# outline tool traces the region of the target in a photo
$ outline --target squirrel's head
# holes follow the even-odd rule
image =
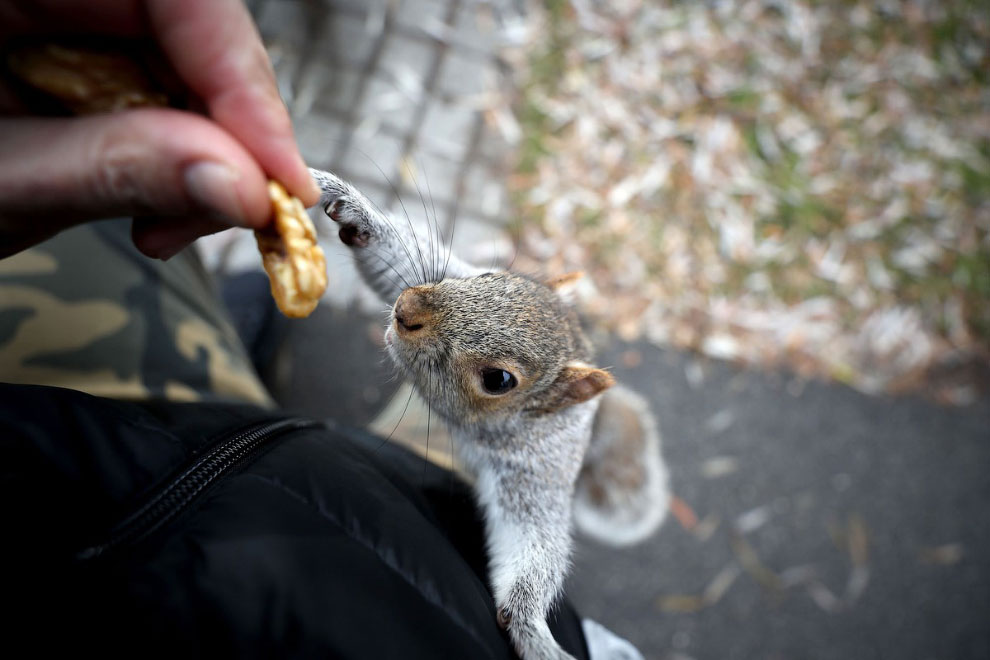
[[[610,373],[589,365],[590,350],[576,315],[561,293],[575,277],[567,276],[543,283],[515,274],[503,272],[406,288],[395,303],[385,339],[390,355],[412,379],[423,397],[454,424],[476,424],[518,415],[545,415],[590,399],[615,383]]]

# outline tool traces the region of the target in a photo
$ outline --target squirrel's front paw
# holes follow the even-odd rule
[[[374,212],[369,202],[352,186],[330,172],[310,168],[309,172],[322,190],[321,201],[325,214],[340,226],[339,236],[346,245],[357,248],[367,247],[373,239]]]
[[[340,197],[327,203],[324,209],[327,216],[341,226],[338,234],[342,242],[350,247],[361,248],[367,247],[373,238],[370,226],[367,220],[367,212],[359,204],[347,197]]]
[[[561,648],[553,637],[542,616],[528,617],[515,615],[508,606],[497,607],[496,620],[498,627],[507,632],[518,655],[524,660],[575,660],[572,656]]]

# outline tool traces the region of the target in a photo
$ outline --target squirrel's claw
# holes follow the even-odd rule
[[[350,247],[363,248],[368,247],[371,237],[371,232],[358,221],[353,220],[347,213],[346,197],[339,197],[328,202],[324,206],[324,213],[332,220],[341,226],[338,234],[342,242]]]
[[[343,243],[351,247],[363,248],[368,246],[370,239],[370,233],[366,231],[360,231],[356,226],[350,225],[343,225],[339,231],[338,234]]]

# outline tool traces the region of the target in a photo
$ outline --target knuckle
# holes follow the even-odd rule
[[[156,210],[156,204],[149,196],[146,183],[147,176],[145,171],[148,165],[148,149],[140,135],[136,135],[126,122],[107,131],[92,144],[93,153],[90,162],[95,163],[89,173],[93,194],[106,201],[112,206],[135,213],[150,214]]]

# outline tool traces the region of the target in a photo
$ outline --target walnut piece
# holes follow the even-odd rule
[[[326,267],[324,254],[316,241],[315,229],[302,204],[298,198],[290,197],[282,185],[274,181],[269,181],[268,189],[275,215],[274,228],[275,234],[268,230],[256,231],[255,235],[265,270],[269,275],[272,294],[280,310],[288,317],[299,318],[308,316],[317,305],[327,285]]]

